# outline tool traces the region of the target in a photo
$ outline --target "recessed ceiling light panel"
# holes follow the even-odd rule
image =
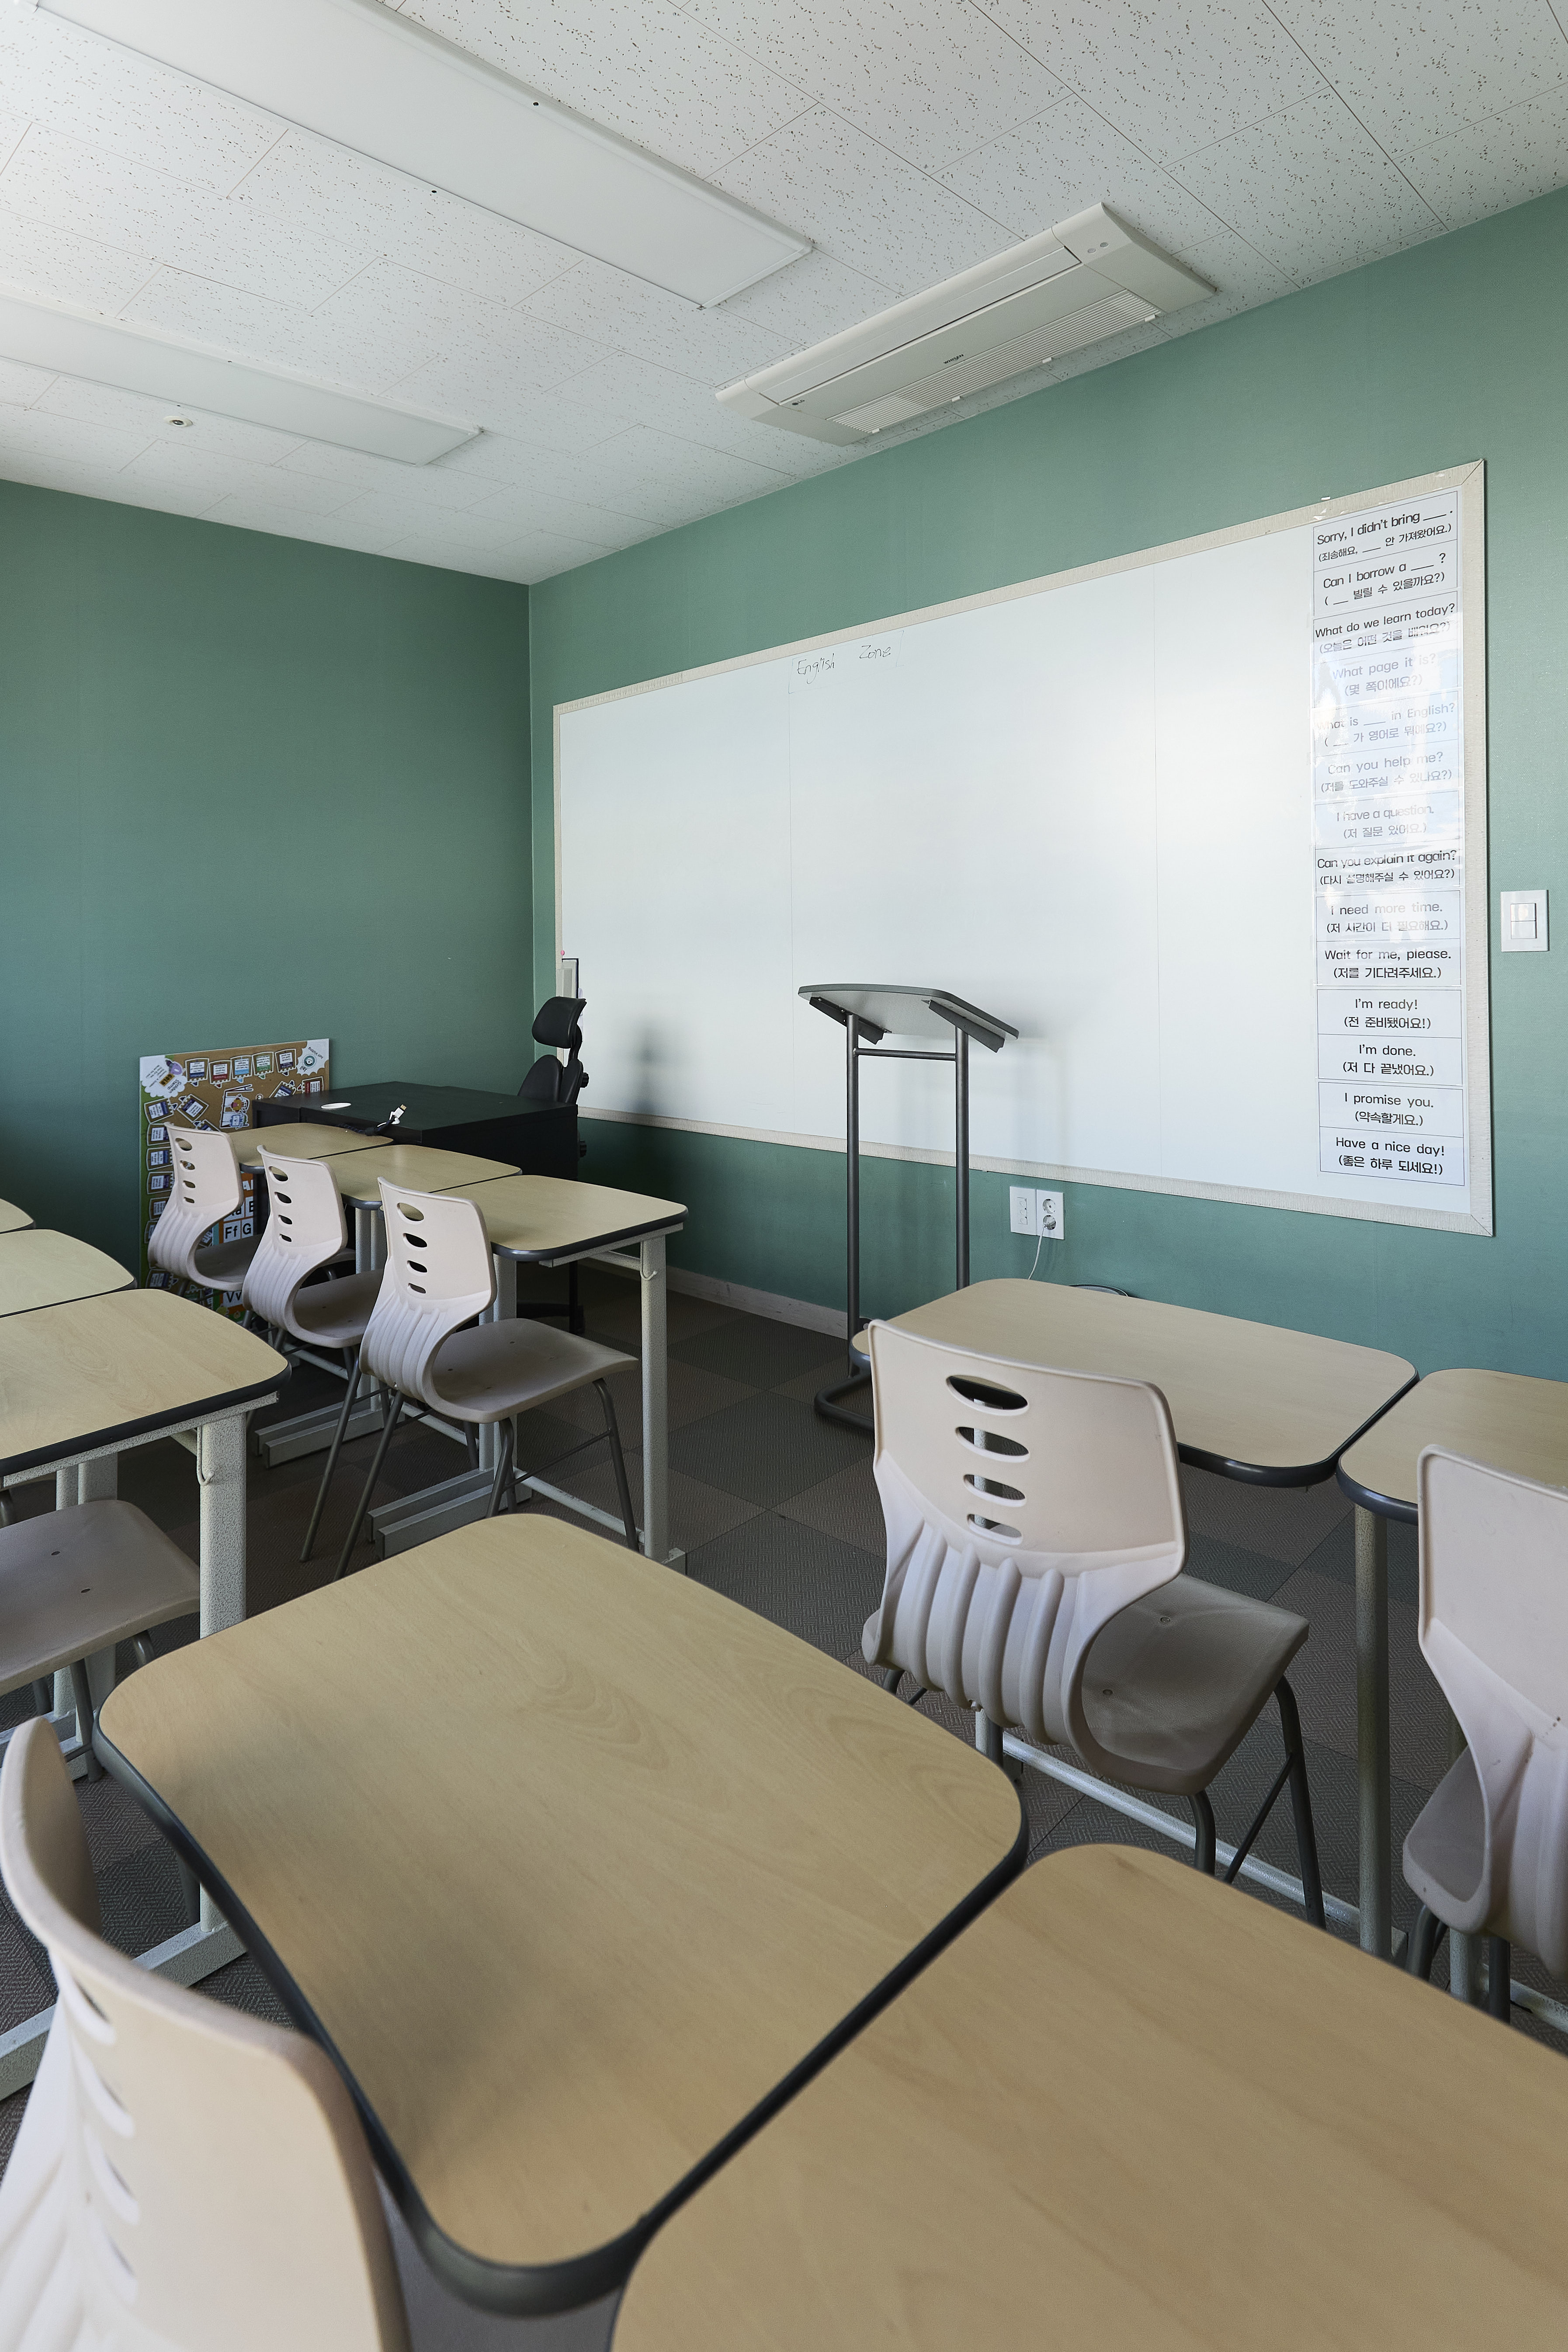
[[[601,129],[375,0],[47,0],[45,10],[254,105],[703,306],[716,304],[804,255],[810,244],[694,176]]]
[[[70,306],[0,293],[0,356],[203,410],[412,464],[423,465],[476,437],[480,428],[470,424],[350,392],[287,371],[244,362],[182,338],[120,324]],[[182,414],[165,419],[171,425],[193,422]]]

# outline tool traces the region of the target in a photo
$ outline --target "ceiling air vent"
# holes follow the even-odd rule
[[[1208,296],[1216,289],[1124,223],[1105,205],[1098,205],[816,346],[718,391],[717,400],[737,415],[843,446]]]

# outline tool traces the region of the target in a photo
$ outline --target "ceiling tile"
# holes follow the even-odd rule
[[[1058,80],[984,14],[958,0],[681,0],[689,14],[922,170],[935,173],[1039,111],[1062,92]]]
[[[584,420],[598,419],[601,437],[630,425],[646,425],[682,439],[770,469],[786,478],[821,470],[840,461],[843,453],[822,443],[737,416],[718,404],[715,389],[629,354],[612,354],[571,380],[557,396]]]
[[[340,513],[328,517],[311,517],[235,494],[220,499],[205,514],[204,520],[358,552],[376,554],[388,553],[402,531],[359,528],[349,524]]]
[[[484,496],[484,487],[469,476],[450,474],[440,464],[413,465],[323,442],[305,440],[277,462],[281,469],[341,484],[349,494],[392,491],[418,509],[463,509]]]
[[[1500,112],[1568,81],[1568,42],[1548,0],[1273,0],[1274,10],[1363,123],[1389,152],[1399,159],[1471,122]]]
[[[504,527],[514,538],[533,530],[580,541],[603,551],[622,546],[642,536],[646,527],[639,519],[611,510],[603,506],[550,496],[537,489],[508,488],[497,485],[476,506],[465,510],[465,515],[487,524]]]
[[[6,180],[0,175],[0,278],[11,288],[112,316],[149,281],[157,266],[145,258],[4,208]]]
[[[166,442],[175,450],[205,457],[220,456],[241,457],[256,464],[273,465],[299,447],[299,436],[192,408],[182,408],[177,412],[194,420],[187,426],[172,426],[167,421],[172,412],[170,402],[84,379],[61,374],[37,402],[38,412],[70,417],[141,434],[152,443]]]
[[[143,166],[35,126],[0,176],[0,203],[34,219],[278,299],[319,303],[373,257],[373,243],[336,244],[247,215],[234,199],[211,196]]]
[[[789,346],[779,335],[723,307],[701,310],[614,268],[594,260],[582,260],[522,305],[525,314],[572,331],[598,344],[648,359],[714,387],[789,355]]]
[[[988,0],[988,13],[1030,53],[1152,158],[1167,163],[1322,89],[1322,79],[1306,55],[1261,0]]]
[[[668,161],[704,177],[801,112],[807,101],[800,91],[705,28],[666,0],[556,0],[549,8],[502,0],[410,0],[403,12],[540,91]]]
[[[81,464],[119,470],[147,446],[150,436],[146,432],[126,431],[42,413],[36,407],[6,407],[0,415],[0,453],[13,452],[44,461]]]
[[[284,229],[306,230],[329,247],[371,244],[402,267],[505,306],[519,302],[578,261],[576,253],[509,220],[309,133],[291,129],[238,189],[234,201],[249,215]]]
[[[603,355],[603,347],[516,310],[484,320],[470,319],[453,331],[434,355],[390,387],[402,401],[507,429],[532,396],[562,385]]]
[[[6,163],[29,128],[29,120],[25,114],[14,114],[0,108],[0,171],[4,170]],[[3,53],[0,53],[0,65],[3,65]]]
[[[1159,323],[1165,339],[1171,340],[1295,290],[1292,280],[1232,230],[1225,229],[1184,253],[1183,258],[1218,289],[1214,296],[1161,318]]]
[[[1069,97],[1028,124],[968,156],[943,175],[946,184],[1007,226],[1017,241],[1030,236],[1103,201],[1142,232],[1177,252],[1213,233],[1219,225],[1204,205],[1080,99]]]
[[[19,406],[30,406],[57,380],[50,371],[7,359],[0,359],[0,403]]]
[[[333,509],[349,526],[394,529],[400,536],[414,531],[455,542],[463,541],[479,549],[499,546],[517,536],[518,526],[509,520],[495,520],[467,509],[457,510],[443,508],[415,495],[407,495],[405,484],[391,480],[372,490],[353,493]]]
[[[725,315],[746,319],[780,337],[789,352],[806,349],[873,315],[897,299],[896,289],[851,268],[818,249],[730,299],[723,307]]]
[[[727,191],[813,239],[837,259],[905,295],[921,290],[1006,249],[1009,235],[998,224],[823,108],[818,108],[714,176]]]
[[[0,33],[0,80],[8,106],[68,135],[219,195],[231,189],[281,135],[280,121],[40,9],[27,16],[15,11]]]
[[[279,511],[326,515],[347,503],[353,494],[343,486],[218,454],[209,456],[167,437],[146,446],[122,470],[141,483],[211,488],[214,498],[239,494]]]
[[[1568,184],[1568,89],[1536,99],[1480,123],[1469,125],[1403,161],[1402,168],[1448,226],[1457,226]]]
[[[1325,92],[1191,156],[1180,168],[1180,177],[1219,219],[1301,283],[1346,270],[1439,232],[1442,223],[1339,100]]]

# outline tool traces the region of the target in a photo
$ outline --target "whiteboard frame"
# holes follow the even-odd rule
[[[972,1170],[1487,1236],[1494,1233],[1490,1027],[1490,899],[1487,744],[1486,508],[1484,459],[1325,499],[1304,507],[891,616],[873,617],[842,628],[557,704],[553,711],[553,792],[556,960],[564,952],[561,796],[561,720],[573,713],[727,673],[985,608],[1301,528],[1382,504],[1452,489],[1459,491],[1464,697],[1465,1025],[1469,1213],[1346,1200],[1040,1161],[973,1156]],[[842,1138],[754,1129],[658,1114],[591,1109],[588,1115],[609,1121],[841,1153]],[[950,1152],[862,1140],[862,1156],[951,1167]]]

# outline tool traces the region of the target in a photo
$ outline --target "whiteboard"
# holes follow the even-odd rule
[[[972,1157],[977,1167],[1476,1232],[1491,1231],[1485,837],[1483,471],[1478,464],[556,709],[557,950],[579,956],[592,1025],[591,1114],[841,1150],[844,1129],[843,1031],[799,999],[802,983],[907,983],[945,988],[1014,1024],[1019,1042],[971,1055]],[[862,1083],[862,1150],[940,1161],[952,1154],[952,1077],[937,1065],[870,1064]]]

